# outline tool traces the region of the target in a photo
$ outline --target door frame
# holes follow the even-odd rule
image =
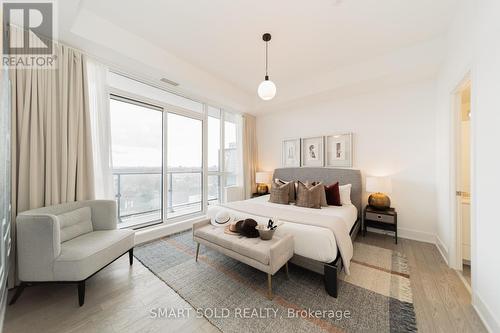
[[[463,271],[462,234],[462,220],[461,203],[459,204],[457,193],[458,188],[461,188],[461,151],[460,147],[461,137],[461,92],[470,85],[471,92],[471,103],[470,136],[470,191],[471,195],[470,206],[470,224],[471,228],[470,233],[471,259],[471,263],[475,262],[475,205],[474,186],[475,182],[474,171],[474,139],[475,135],[474,116],[474,104],[473,81],[471,71],[467,71],[451,93],[451,101],[452,105],[450,117],[451,130],[450,181],[451,221],[451,233],[452,237],[449,266],[458,271]],[[471,270],[472,281],[474,281],[474,267],[472,263]]]

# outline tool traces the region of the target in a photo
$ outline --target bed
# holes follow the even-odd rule
[[[294,235],[295,245],[295,254],[318,261],[326,263],[334,261],[338,255],[338,251],[335,237],[332,231],[318,226],[289,223],[284,222],[276,231],[276,235],[288,233]],[[292,204],[286,206],[269,202],[270,194],[247,200],[247,201],[252,202],[257,206],[288,210],[291,212],[306,212],[306,213],[319,216],[338,217],[345,223],[348,230],[351,230],[357,219],[357,209],[353,204],[341,206],[330,206],[317,209],[298,207]],[[251,217],[261,224],[266,224],[268,218],[252,212],[240,213],[242,212],[232,212],[237,219]],[[231,203],[227,207],[231,207]]]
[[[209,209],[209,215],[215,215],[219,209],[228,209],[235,218],[253,218],[260,224],[265,224],[270,217],[278,216],[284,223],[277,229],[276,234],[287,233],[294,235],[294,255],[290,262],[325,276],[325,287],[329,295],[337,298],[338,290],[338,275],[342,268],[342,260],[336,238],[332,230],[319,224],[315,225],[296,223],[281,217],[294,215],[306,217],[310,220],[320,220],[327,223],[343,223],[342,228],[349,233],[351,243],[355,239],[360,227],[361,199],[361,175],[359,170],[322,168],[280,168],[275,170],[273,179],[278,178],[288,181],[292,180],[309,181],[321,181],[328,185],[338,181],[340,185],[351,184],[351,200],[352,204],[339,207],[330,206],[317,209],[298,207],[294,205],[281,205],[268,202],[269,196],[263,196],[239,202],[229,203],[222,206]]]

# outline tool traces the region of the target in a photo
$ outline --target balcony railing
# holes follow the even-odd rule
[[[122,168],[113,170],[113,174],[115,183],[115,195],[118,207],[118,217],[120,226],[124,227],[158,223],[162,221],[163,197],[163,177],[161,168]],[[198,170],[174,170],[166,172],[168,185],[167,194],[167,217],[171,218],[201,211],[202,207],[202,172]],[[216,196],[210,196],[209,201],[218,201],[218,195]],[[218,186],[215,192],[218,192]]]

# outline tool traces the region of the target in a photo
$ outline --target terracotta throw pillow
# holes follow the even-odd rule
[[[323,184],[319,184],[314,186],[305,184],[298,180],[297,194],[296,201],[296,206],[320,209],[321,207],[321,200],[322,192],[324,192],[324,188]]]
[[[328,186],[325,186],[325,190],[327,203],[328,205],[337,206],[342,206],[340,197],[339,184],[338,182],[335,183]]]
[[[270,197],[269,202],[273,203],[282,204],[289,204],[289,191],[290,193],[289,186],[291,185],[287,184],[289,183],[280,185],[275,182],[273,182],[271,188]]]
[[[276,177],[275,182],[279,185],[288,184],[289,186],[289,202],[295,202],[296,196],[295,186],[295,182],[294,181],[290,181],[288,182],[284,180],[277,178]]]

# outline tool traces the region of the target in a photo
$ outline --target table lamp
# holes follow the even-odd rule
[[[260,194],[267,194],[268,192],[268,188],[267,184],[270,184],[272,180],[272,173],[270,172],[256,172],[257,193]]]
[[[387,210],[391,205],[390,198],[386,194],[391,193],[392,189],[391,179],[388,177],[366,177],[366,192],[372,192],[368,199],[368,204],[372,207],[376,209],[383,210]]]

